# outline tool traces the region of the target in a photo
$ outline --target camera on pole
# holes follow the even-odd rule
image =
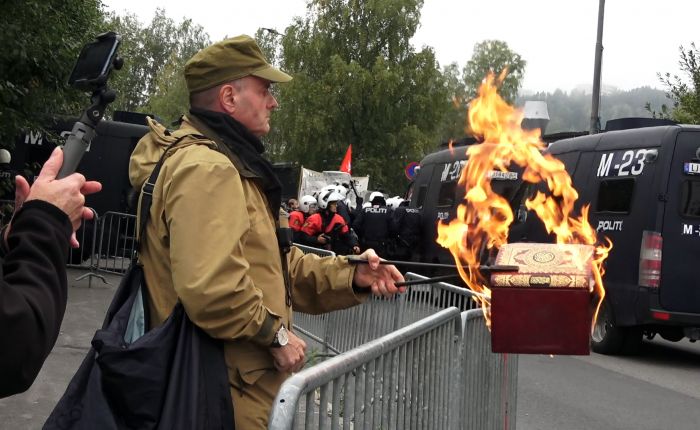
[[[64,160],[57,177],[62,178],[74,172],[96,134],[95,130],[108,105],[115,100],[117,94],[106,86],[110,74],[113,69],[120,69],[123,65],[123,60],[116,54],[121,41],[121,36],[113,31],[97,35],[96,41],[87,44],[83,47],[69,78],[68,84],[77,89],[86,92],[91,92],[91,104],[82,114],[79,120],[75,123],[63,149],[64,153]]]

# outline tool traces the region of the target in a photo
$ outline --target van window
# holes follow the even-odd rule
[[[416,207],[422,207],[424,203],[426,195],[427,189],[427,185],[422,185],[419,187],[417,200]]]
[[[635,178],[616,178],[601,181],[598,192],[598,198],[596,208],[596,212],[605,212],[626,213],[630,212],[632,198],[634,189]]]
[[[700,180],[685,180],[681,185],[681,197],[680,201],[681,207],[681,215],[688,217],[700,217]]]
[[[456,189],[457,181],[451,181],[449,182],[443,182],[440,187],[438,198],[437,207],[452,207],[454,204],[456,196]]]

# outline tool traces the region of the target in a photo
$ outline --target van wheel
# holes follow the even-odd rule
[[[641,344],[641,332],[638,328],[630,327],[616,327],[613,321],[612,314],[610,307],[605,300],[602,305],[591,336],[591,344],[592,350],[598,353],[607,355],[632,354],[636,352]]]

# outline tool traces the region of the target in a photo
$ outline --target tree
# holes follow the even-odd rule
[[[447,102],[448,106],[443,117],[441,119],[436,135],[440,142],[447,142],[451,140],[458,140],[466,135],[467,109],[467,104],[468,100],[466,91],[466,87],[456,63],[453,63],[443,68],[443,74],[448,98]]]
[[[485,76],[490,72],[497,75],[507,68],[508,73],[501,86],[499,93],[506,101],[512,104],[518,95],[519,90],[521,86],[526,64],[520,55],[510,49],[506,42],[497,40],[487,40],[475,44],[472,57],[463,68],[463,77],[466,87],[466,91],[468,99],[476,97],[478,89]]]
[[[209,37],[200,25],[194,25],[190,19],[186,19],[179,23],[167,17],[164,10],[158,8],[154,17],[149,25],[144,28],[133,13],[123,16],[109,15],[107,27],[122,34],[123,40],[120,53],[124,60],[125,66],[113,80],[112,85],[119,95],[113,109],[153,113],[169,120],[174,120],[187,111],[188,98],[183,71],[185,62],[199,50],[211,43]]]
[[[67,79],[83,45],[94,40],[102,21],[101,2],[97,0],[9,0],[3,3],[3,10],[0,16],[0,100],[0,147],[12,147],[23,130],[43,130],[49,117],[62,114],[77,116],[88,100],[85,95],[67,86]],[[48,24],[51,31],[46,31]]]
[[[309,12],[305,18],[297,18],[281,38],[281,66],[295,77],[293,81],[279,86],[280,108],[273,118],[273,131],[266,141],[272,153],[288,160],[296,160],[315,170],[336,170],[349,144],[353,145],[353,174],[370,175],[373,188],[381,186],[396,193],[402,192],[406,184],[402,171],[407,163],[421,158],[435,142],[434,132],[447,107],[446,88],[432,49],[426,47],[416,53],[409,42],[419,23],[422,0],[311,0],[308,4]]]
[[[679,65],[682,72],[686,74],[690,81],[687,82],[677,75],[672,76],[668,72],[663,75],[658,74],[660,81],[665,85],[667,92],[667,97],[672,101],[672,107],[670,110],[667,105],[662,105],[660,113],[653,111],[650,103],[647,103],[647,110],[651,112],[655,116],[670,118],[680,123],[696,124],[700,124],[700,52],[693,41],[690,48],[686,50],[683,46],[679,46],[680,56]]]

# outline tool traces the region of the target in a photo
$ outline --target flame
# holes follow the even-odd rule
[[[523,112],[507,104],[496,92],[505,77],[505,70],[499,77],[489,74],[481,84],[478,97],[470,103],[468,111],[469,126],[472,134],[479,137],[483,143],[469,146],[467,150],[468,162],[460,174],[459,185],[466,188],[465,201],[458,206],[456,217],[448,224],[439,222],[437,243],[451,251],[461,276],[471,290],[475,292],[490,326],[489,303],[491,294],[486,277],[478,269],[485,251],[497,249],[507,243],[508,232],[514,216],[508,201],[492,190],[490,172],[495,171],[507,172],[510,165],[514,163],[524,169],[521,179],[531,183],[545,182],[550,194],[539,192],[526,202],[526,207],[541,219],[549,233],[554,233],[557,244],[583,244],[595,246],[591,269],[594,282],[592,289],[598,298],[593,320],[594,322],[605,294],[602,279],[604,270],[602,265],[613,245],[606,237],[606,244],[598,244],[596,231],[588,221],[588,205],[583,206],[579,216],[574,215],[574,205],[578,197],[563,163],[550,155],[541,153],[546,148],[540,137],[540,130],[523,130],[520,125],[524,117]]]

